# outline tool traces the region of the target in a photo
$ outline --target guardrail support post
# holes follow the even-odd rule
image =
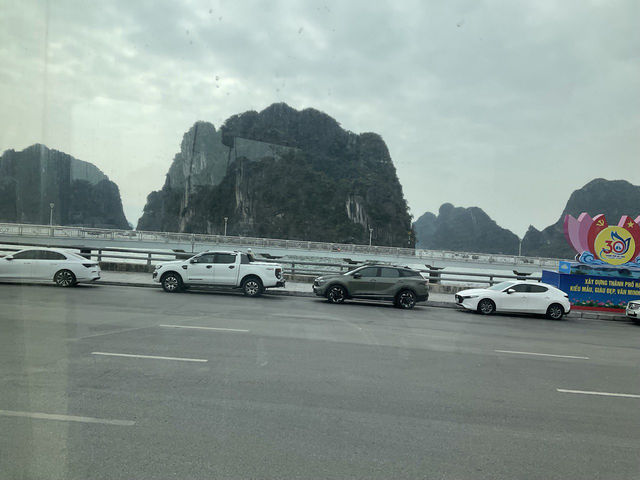
[[[291,274],[292,276],[295,275],[295,263],[292,262]]]
[[[151,265],[151,255],[153,254],[149,253],[147,255],[147,267],[150,267]]]
[[[489,278],[489,285],[492,286],[493,286],[494,282],[493,280],[493,276],[490,275]]]
[[[98,250],[98,257],[97,259],[99,263],[102,261],[102,250]]]

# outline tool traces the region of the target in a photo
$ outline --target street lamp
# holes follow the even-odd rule
[[[522,256],[522,240],[524,239],[519,239],[519,245],[518,256]]]
[[[224,236],[228,235],[227,234],[227,225],[228,217],[224,217]]]
[[[53,203],[51,203],[49,204],[50,208],[50,221],[49,223],[51,227],[53,224],[53,212],[55,204]]]
[[[373,228],[371,227],[369,227],[370,236],[369,237],[369,246],[373,245],[372,244],[372,236]]]

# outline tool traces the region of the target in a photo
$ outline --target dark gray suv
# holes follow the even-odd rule
[[[330,303],[342,303],[348,298],[392,300],[398,308],[410,309],[414,307],[416,303],[426,301],[429,295],[428,282],[418,271],[405,267],[382,265],[367,265],[344,274],[327,275],[315,278],[313,286],[313,290],[316,295],[326,297]]]

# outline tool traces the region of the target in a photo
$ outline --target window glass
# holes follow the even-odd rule
[[[35,250],[29,250],[27,251],[19,252],[13,255],[14,260],[15,259],[34,259],[39,258],[39,253],[37,253],[41,251]]]
[[[419,272],[410,270],[399,270],[400,276],[405,277],[422,277],[422,276]]]
[[[523,284],[517,284],[510,287],[510,289],[512,289],[519,293],[525,293],[530,291],[529,289],[529,285]]]
[[[194,263],[214,263],[214,254],[203,254],[198,257],[194,258]]]
[[[47,260],[66,260],[65,256],[57,252],[51,251],[41,251],[40,259]]]
[[[383,267],[379,270],[381,271],[380,276],[380,277],[391,278],[396,278],[400,277],[398,269],[392,268],[387,268]]]
[[[529,285],[529,292],[534,293],[543,293],[548,291],[548,288],[540,285]]]
[[[215,259],[214,263],[219,264],[231,264],[235,263],[236,259],[236,255],[234,254],[222,253],[218,253],[216,254],[215,255]]]
[[[251,263],[251,260],[247,254],[241,254],[241,264],[247,264]]]
[[[377,277],[378,275],[378,270],[380,270],[376,267],[367,267],[357,272],[364,278],[365,277]]]

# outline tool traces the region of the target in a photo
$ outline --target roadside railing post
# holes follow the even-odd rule
[[[100,248],[98,251],[98,255],[97,260],[99,264],[102,260],[102,251]]]
[[[151,266],[151,262],[152,254],[150,252],[147,255],[147,263],[146,261],[147,267],[149,267]]]
[[[294,276],[295,274],[295,264],[296,263],[292,262],[291,275]]]

